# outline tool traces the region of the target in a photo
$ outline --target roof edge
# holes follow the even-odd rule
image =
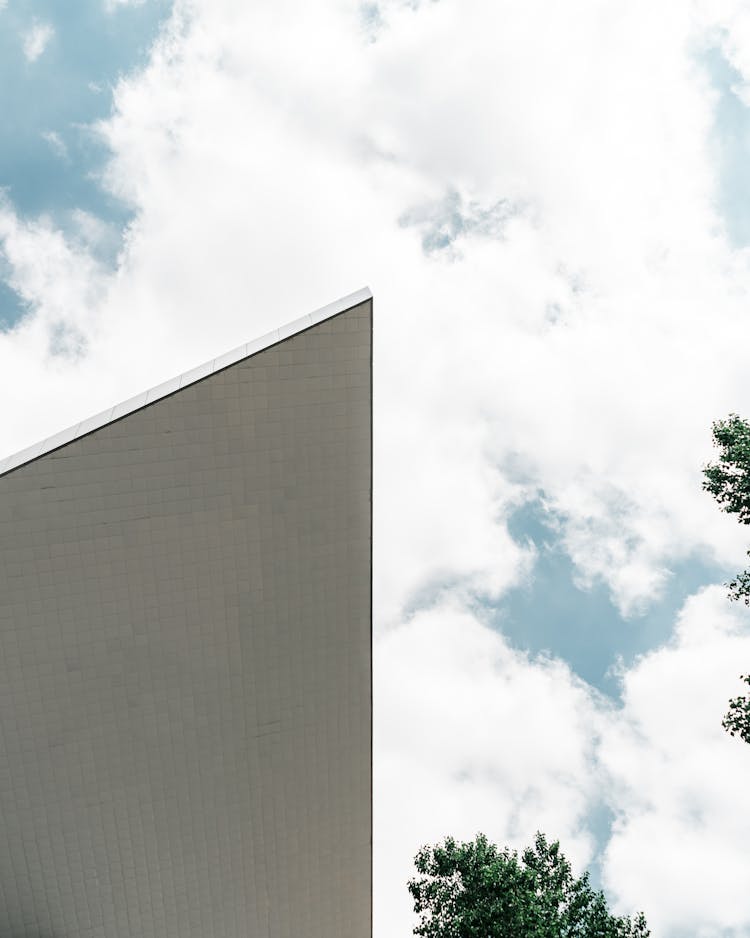
[[[141,393],[0,460],[0,477],[69,443],[141,409],[244,359],[252,356],[371,299],[372,293],[368,286],[358,290],[217,357]]]

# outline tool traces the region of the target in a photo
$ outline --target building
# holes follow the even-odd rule
[[[0,463],[0,936],[12,938],[367,938],[371,933],[371,585],[372,297],[364,289]]]

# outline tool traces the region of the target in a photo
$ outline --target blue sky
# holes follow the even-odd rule
[[[741,93],[743,85],[742,76],[722,53],[720,48],[715,47],[706,51],[704,60],[707,71],[718,96],[715,111],[715,142],[720,182],[720,207],[733,243],[740,248],[750,244],[750,181],[746,170],[750,149],[750,120],[746,103],[742,100]]]
[[[665,593],[645,609],[627,616],[621,615],[604,583],[595,583],[588,588],[577,585],[577,572],[548,519],[541,503],[531,501],[513,513],[508,522],[511,535],[520,543],[530,542],[540,551],[530,582],[509,591],[500,603],[495,620],[496,626],[518,647],[536,654],[547,652],[568,662],[573,670],[588,683],[615,699],[619,698],[621,689],[617,675],[612,669],[620,659],[629,667],[636,657],[667,641],[671,635],[676,614],[685,599],[703,587],[727,577],[727,570],[694,558],[673,564]]]
[[[109,193],[101,178],[109,152],[94,126],[111,114],[113,90],[118,80],[146,63],[152,45],[172,5],[166,0],[106,7],[100,0],[86,0],[61,14],[59,4],[51,2],[13,2],[2,13],[0,36],[0,107],[4,116],[0,149],[0,182],[21,217],[50,216],[62,230],[70,229],[72,212],[83,209],[122,233],[133,216],[133,209]],[[576,673],[602,691],[617,697],[620,684],[610,669],[621,655],[625,663],[668,639],[676,611],[687,596],[728,572],[694,558],[673,565],[666,594],[640,614],[622,617],[603,582],[587,588],[576,586],[577,574],[539,500],[531,500],[508,516],[508,530],[517,543],[532,543],[540,553],[530,582],[507,591],[495,612],[494,623],[516,647],[535,653],[548,652],[567,661]],[[721,167],[720,204],[732,239],[740,246],[750,241],[750,176],[743,170],[750,152],[750,117],[735,90],[741,77],[716,47],[705,52],[705,68],[718,94],[715,143]],[[455,189],[431,210],[403,215],[399,225],[421,224],[424,253],[449,249],[460,235],[495,216],[508,217],[510,210],[503,200],[487,211],[464,205]],[[25,305],[8,283],[0,281],[0,319],[8,328],[24,313]],[[37,59],[29,62],[24,53],[24,36],[39,23],[52,26],[52,36]],[[368,22],[375,13],[368,7]]]
[[[573,16],[543,0],[462,0],[248,4],[195,0],[170,27],[170,2],[47,4],[9,0],[0,10],[0,188],[0,395],[0,439],[7,454],[369,282],[376,301],[376,934],[409,933],[407,879],[415,847],[449,833],[469,837],[478,830],[520,847],[542,826],[627,911],[641,907],[665,938],[749,938],[747,770],[749,754],[718,725],[750,652],[748,611],[727,604],[723,583],[742,566],[749,537],[701,491],[701,467],[711,456],[710,423],[732,411],[750,415],[746,360],[750,287],[750,17],[743,5],[614,3],[605,16],[596,0],[577,0]],[[696,832],[696,804],[712,832]],[[88,222],[109,234],[85,238]]]
[[[99,0],[84,0],[63,7],[55,1],[14,0],[0,11],[0,112],[4,115],[0,132],[0,185],[22,216],[48,215],[63,229],[70,228],[72,212],[82,209],[121,231],[131,216],[131,209],[105,190],[100,178],[107,154],[95,130],[95,123],[111,114],[113,89],[121,76],[145,63],[159,27],[172,5],[166,0],[152,0],[138,5],[118,4],[109,9]],[[7,284],[0,283],[0,323],[11,326],[23,312],[24,306]],[[35,27],[49,25],[53,32],[39,57],[30,62],[24,51],[24,38]]]

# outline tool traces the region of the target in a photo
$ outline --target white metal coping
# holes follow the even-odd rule
[[[372,298],[372,293],[368,287],[364,287],[317,310],[280,327],[258,338],[152,388],[18,452],[0,460],[0,476],[5,474],[31,461],[202,379],[213,373],[264,350],[275,344],[339,314]]]

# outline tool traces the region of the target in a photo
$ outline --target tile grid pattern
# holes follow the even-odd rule
[[[370,545],[371,539],[371,301],[366,301],[0,477],[0,852],[0,933],[11,938],[234,938],[366,938],[370,935],[371,829]]]

